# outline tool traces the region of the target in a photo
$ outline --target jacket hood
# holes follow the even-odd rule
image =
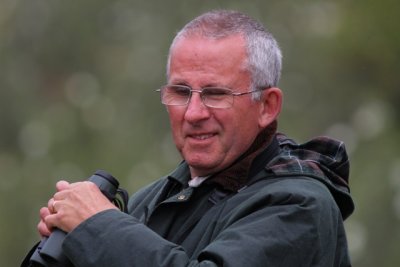
[[[343,142],[327,137],[317,137],[303,144],[298,144],[284,135],[279,133],[277,136],[280,148],[279,156],[275,157],[267,166],[267,169],[278,176],[307,176],[319,180],[327,186],[335,200],[341,212],[343,219],[346,219],[354,210],[354,204],[350,194],[349,183],[349,160]]]

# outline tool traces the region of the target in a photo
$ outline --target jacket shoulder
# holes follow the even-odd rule
[[[284,205],[296,205],[321,211],[319,212],[325,212],[327,208],[333,209],[335,213],[339,212],[339,209],[329,189],[322,183],[316,179],[305,176],[295,176],[291,177],[281,177],[265,179],[254,184],[243,190],[246,196],[250,200],[259,201],[263,202],[265,206]]]

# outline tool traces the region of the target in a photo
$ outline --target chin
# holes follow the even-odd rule
[[[188,165],[189,165],[192,172],[192,175],[198,176],[202,176],[210,174],[214,172],[215,172],[215,164],[212,164],[208,162],[191,160],[189,160],[191,159],[187,160]]]

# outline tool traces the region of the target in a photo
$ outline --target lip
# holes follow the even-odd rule
[[[190,133],[186,135],[186,138],[192,142],[199,143],[206,143],[213,139],[217,134],[213,132],[208,132],[206,133]]]
[[[188,134],[187,137],[198,140],[205,140],[211,138],[217,134],[214,133],[203,133],[199,134]]]

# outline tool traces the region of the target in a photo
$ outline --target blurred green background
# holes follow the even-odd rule
[[[391,0],[337,1],[274,0],[240,1],[171,0],[167,1],[89,0],[0,0],[0,266],[18,266],[28,249],[39,239],[36,230],[39,208],[45,204],[54,191],[54,183],[61,178],[73,181],[84,180],[97,169],[105,169],[114,174],[130,193],[173,169],[179,160],[170,136],[167,115],[154,90],[165,82],[165,64],[169,45],[176,31],[187,22],[204,11],[217,8],[226,8],[240,10],[262,21],[278,40],[284,53],[284,68],[280,86],[285,92],[284,110],[281,115],[279,129],[301,143],[316,135],[329,135],[345,141],[351,160],[351,185],[357,211],[346,223],[353,266],[359,267],[394,267],[400,265],[400,175],[399,137],[400,95],[400,42],[399,25],[400,1]]]

